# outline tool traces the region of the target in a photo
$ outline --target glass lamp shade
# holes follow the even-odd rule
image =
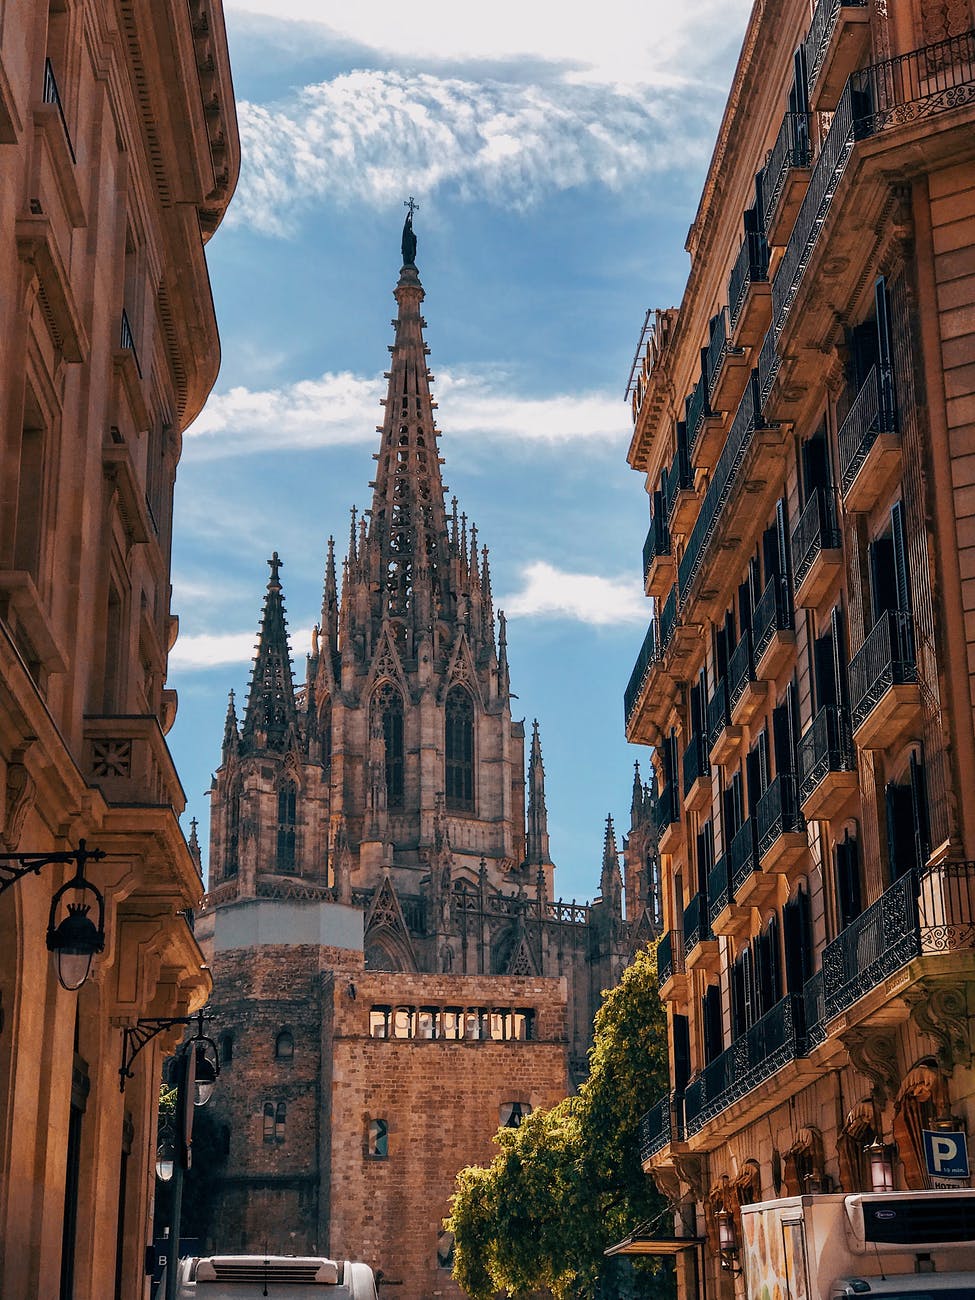
[[[205,1049],[198,1049],[196,1054],[194,1088],[194,1106],[203,1106],[209,1101],[214,1088],[217,1076],[217,1070],[213,1062],[206,1053]]]
[[[58,979],[66,990],[77,990],[82,986],[89,975],[94,955],[104,948],[104,934],[98,930],[88,915],[89,907],[83,904],[69,904],[67,915],[53,931],[49,931],[47,942],[49,948],[56,956]]]
[[[156,1176],[160,1181],[167,1182],[171,1180],[174,1172],[175,1156],[175,1151],[172,1141],[167,1138],[163,1140],[157,1148],[156,1159]]]
[[[865,1150],[869,1160],[871,1187],[873,1193],[893,1191],[893,1173],[892,1162],[889,1148],[878,1141],[873,1141]]]
[[[719,1249],[722,1253],[732,1254],[737,1252],[738,1244],[732,1215],[726,1210],[722,1210],[716,1216],[718,1229]]]

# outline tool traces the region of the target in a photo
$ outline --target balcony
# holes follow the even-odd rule
[[[748,725],[764,706],[768,685],[766,681],[760,680],[756,677],[751,628],[746,628],[730,658],[727,676],[729,700],[732,722],[737,725]]]
[[[775,900],[778,890],[776,876],[762,872],[758,852],[755,818],[748,818],[731,840],[728,854],[735,900],[740,908],[761,907]]]
[[[826,707],[819,709],[811,725],[801,738],[798,747],[798,760],[800,777],[799,794],[803,815],[809,820],[827,820],[840,815],[852,793],[857,789],[858,781],[848,716],[845,709]]]
[[[736,1103],[739,1122],[743,1122],[752,1114],[767,1111],[780,1100],[779,1091],[768,1081],[788,1064],[804,1056],[803,1005],[796,995],[789,994],[775,1005],[701,1072],[688,1086],[685,1093],[685,1134],[690,1138]]]
[[[822,951],[822,968],[803,990],[808,1014],[819,1018],[811,1023],[813,1042],[826,1039],[824,1024],[877,992],[876,1005],[863,1007],[864,1017],[847,1016],[850,1024],[875,1012],[889,1024],[891,1017],[891,981],[915,956],[948,957],[953,970],[958,972],[958,959],[948,955],[975,949],[975,862],[948,862],[904,874]]]
[[[848,78],[857,68],[868,51],[870,39],[868,0],[818,0],[807,37],[804,42],[811,109],[816,112],[834,111]]]
[[[53,66],[49,58],[45,62],[42,96],[43,103],[52,105],[56,108],[64,135],[65,141],[72,164],[76,164],[76,155],[73,147]]]
[[[791,537],[791,547],[795,601],[799,606],[816,608],[841,574],[843,561],[841,532],[836,524],[831,503],[820,489],[815,489],[804,507]]]
[[[684,805],[685,811],[704,811],[709,805],[712,797],[711,768],[707,739],[705,735],[696,732],[691,735],[682,759]]]
[[[732,724],[727,683],[724,679],[717,683],[713,694],[709,697],[706,708],[707,730],[707,742],[712,764],[719,765],[729,762],[736,756],[743,739],[742,727]]]
[[[756,808],[758,851],[763,870],[785,874],[791,884],[802,874],[807,860],[808,844],[805,821],[799,803],[797,777],[791,773],[779,773],[772,781],[758,802]]]
[[[685,402],[685,416],[689,459],[695,467],[710,469],[720,451],[722,440],[720,415],[711,411],[708,395],[707,370],[702,367],[702,373],[696,386]],[[706,368],[706,351],[702,352],[702,357]]]
[[[768,282],[768,248],[763,234],[757,230],[746,230],[742,244],[730,275],[728,284],[729,314],[729,325],[733,342],[736,347],[754,347],[760,343],[770,323],[770,290]]]
[[[885,495],[900,472],[901,449],[892,377],[873,366],[859,391],[838,433],[838,444],[842,489],[846,510],[853,512],[867,512]]]
[[[679,931],[669,931],[662,935],[656,948],[658,986],[660,998],[665,1001],[673,1000],[681,1001],[686,997],[687,987],[683,934]]]
[[[785,245],[794,224],[809,179],[811,159],[810,120],[808,113],[786,113],[775,142],[768,154],[762,176],[763,219],[766,241],[771,247]]]
[[[98,786],[109,803],[167,809],[179,814],[185,806],[185,796],[158,721],[154,715],[87,715],[84,720],[84,768],[86,779],[92,784]]]
[[[645,591],[648,596],[663,596],[674,583],[675,567],[669,529],[665,513],[662,508],[662,498],[658,496],[661,507],[652,514],[650,524],[643,548],[643,567]]]
[[[773,574],[753,610],[753,641],[756,672],[760,678],[774,680],[795,651],[794,613],[787,578]]]
[[[749,369],[744,348],[731,346],[729,333],[727,308],[722,308],[711,321],[709,342],[706,352],[707,393],[710,409],[715,412],[731,412],[736,410],[748,379]]]
[[[683,913],[683,929],[685,960],[688,973],[698,966],[709,969],[717,969],[719,947],[711,932],[707,896],[699,892],[692,897]]]
[[[681,818],[681,807],[676,782],[668,780],[657,799],[655,820],[658,838],[658,848],[661,853],[674,853],[683,838],[683,826]]]
[[[641,1162],[645,1165],[664,1149],[676,1142],[682,1142],[684,1137],[683,1126],[683,1101],[679,1095],[664,1097],[641,1118],[639,1127],[640,1135],[640,1152]]]
[[[912,615],[899,611],[886,611],[879,618],[851,662],[849,671],[852,726],[854,739],[858,746],[870,749],[889,748],[907,736],[919,723],[920,705]]]
[[[637,706],[647,684],[653,668],[659,661],[660,653],[658,622],[654,617],[650,622],[624,694],[624,714],[627,737],[632,743],[643,738],[636,730],[631,731],[631,724],[635,725],[638,720],[635,716],[637,711]]]
[[[677,424],[677,447],[674,458],[667,473],[664,489],[664,503],[670,534],[682,534],[687,532],[691,526],[697,509],[697,495],[694,489],[694,476],[689,457],[683,421]]]
[[[730,859],[727,854],[722,854],[709,874],[708,883],[709,915],[712,933],[716,935],[743,936],[749,933],[751,922],[751,911],[749,907],[739,906],[735,899]]]

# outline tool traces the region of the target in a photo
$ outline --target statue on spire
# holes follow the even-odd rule
[[[408,207],[408,214],[404,223],[401,245],[403,261],[403,265],[415,267],[415,261],[417,246],[417,242],[413,227],[413,213],[419,206],[411,195],[408,201],[404,201],[404,206]]]

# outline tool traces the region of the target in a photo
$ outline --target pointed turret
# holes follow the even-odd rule
[[[187,843],[198,873],[202,875],[202,870],[201,849],[198,837],[198,821],[194,816],[190,823],[190,834]]]
[[[507,657],[506,618],[503,610],[499,610],[498,615],[499,626],[498,643],[498,692],[501,699],[506,700],[510,694],[510,677]]]
[[[224,763],[231,754],[236,755],[239,748],[239,727],[235,704],[235,693],[232,688],[229,693],[222,748]]]
[[[287,627],[279,571],[282,563],[276,551],[268,562],[271,572],[267,589],[243,726],[242,747],[251,750],[284,750],[290,737],[295,734],[297,723],[291,661],[287,638]]]
[[[334,541],[334,537],[330,536],[328,540],[328,547],[320,627],[320,634],[323,641],[326,653],[335,653],[337,648],[338,626],[338,604]]]
[[[622,881],[619,865],[619,857],[612,816],[608,814],[606,823],[600,890],[602,900],[616,912],[621,912],[622,892]]]
[[[634,763],[634,777],[631,801],[631,828],[637,827],[641,824],[644,814],[644,789],[640,773],[639,762],[637,759]]]
[[[538,722],[534,719],[528,773],[528,791],[526,857],[528,862],[534,864],[549,864],[550,860],[544,785],[544,770]]]

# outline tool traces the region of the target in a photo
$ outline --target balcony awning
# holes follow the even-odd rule
[[[701,1249],[705,1243],[705,1239],[697,1237],[662,1237],[650,1235],[647,1231],[647,1224],[641,1224],[630,1234],[620,1242],[604,1249],[604,1256],[629,1255],[641,1255],[676,1256],[690,1250]]]

